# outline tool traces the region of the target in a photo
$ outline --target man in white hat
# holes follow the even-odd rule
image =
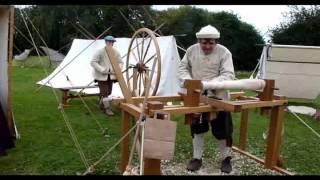
[[[184,81],[187,79],[192,79],[201,80],[203,84],[203,94],[226,100],[230,98],[229,92],[225,90],[216,90],[208,89],[206,85],[208,81],[212,82],[216,81],[233,80],[235,76],[233,64],[232,55],[228,49],[222,45],[217,43],[217,41],[220,37],[220,33],[214,26],[209,25],[202,28],[196,35],[198,42],[188,48],[185,55],[181,61],[179,66],[178,75],[181,87],[184,87]],[[232,170],[231,162],[232,150],[232,137],[233,127],[231,113],[227,112],[221,111],[213,119],[211,113],[199,113],[193,121],[191,125],[191,130],[193,149],[193,157],[187,166],[187,170],[194,171],[199,170],[202,165],[202,159],[204,143],[204,134],[209,131],[209,122],[211,125],[211,130],[213,135],[218,141],[222,161],[221,166],[221,171],[229,174]]]
[[[103,48],[99,49],[94,55],[91,61],[91,65],[93,68],[93,76],[95,80],[98,84],[100,92],[100,107],[103,112],[110,116],[115,114],[111,111],[110,107],[110,104],[111,98],[107,98],[112,92],[113,83],[117,80],[116,79],[111,63],[107,54],[104,46]],[[104,38],[106,45],[112,47],[113,51],[114,51],[115,57],[120,66],[120,68],[122,68],[123,62],[121,58],[120,54],[113,46],[114,42],[116,42],[116,39],[112,36],[107,36]]]

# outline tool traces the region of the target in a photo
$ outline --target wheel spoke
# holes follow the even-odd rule
[[[136,38],[136,40],[137,48],[135,49],[137,49],[139,61],[137,62],[140,62],[141,61],[140,56],[140,52],[138,44],[138,38]],[[140,44],[140,43],[139,42],[139,44]]]
[[[134,69],[133,73],[132,77],[133,75],[133,83],[132,87],[133,85],[132,92],[134,96],[136,94],[137,84],[139,74],[138,74],[136,69]]]
[[[138,83],[139,92],[138,94],[140,97],[141,93],[141,83],[140,72],[139,74],[138,80],[139,84]]]
[[[138,63],[139,61],[137,58],[135,53],[133,52],[135,51],[131,51],[133,55],[135,62]]]
[[[150,62],[153,58],[156,58],[156,54],[155,54],[147,60],[144,64],[145,65]]]
[[[142,61],[144,61],[144,59],[145,59],[149,48],[151,44],[151,36],[148,44],[147,47],[147,48],[144,54]]]
[[[141,62],[143,62],[143,58],[142,60],[143,56],[144,44],[145,39],[144,38],[144,32],[142,33],[143,35],[142,36],[142,40],[141,53],[141,60],[140,58]]]

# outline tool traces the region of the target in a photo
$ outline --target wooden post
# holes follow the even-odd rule
[[[200,98],[200,94],[202,89],[202,85],[200,80],[186,80],[184,85],[187,90],[187,92],[186,97],[185,95],[183,99],[184,101],[184,106],[189,107],[194,107],[199,106]],[[194,116],[194,114],[186,114],[185,117],[185,124],[191,124]]]
[[[130,91],[129,90],[125,81],[124,80],[120,67],[115,57],[112,47],[106,46],[105,50],[106,50],[108,56],[111,64],[115,73],[117,79],[120,87],[122,91],[122,93],[124,97],[126,102],[132,104],[133,104],[133,102]]]
[[[121,160],[120,167],[121,172],[122,174],[125,170],[127,165],[128,165],[129,157],[129,135],[126,137],[125,137],[121,143]],[[122,136],[126,134],[129,130],[129,126],[130,114],[127,112],[123,110],[122,111],[122,124],[121,126]]]
[[[266,84],[264,89],[263,92],[260,93],[259,97],[261,101],[272,101],[274,97],[272,96],[274,96],[275,82],[274,80],[265,79],[265,82]],[[264,115],[265,113],[267,116],[269,112],[270,114],[271,109],[266,107],[267,108],[261,108],[260,113],[260,115]]]
[[[239,145],[239,149],[244,150],[245,150],[246,146],[247,135],[248,123],[249,109],[246,109],[242,110],[241,122],[240,129]]]
[[[161,171],[160,160],[158,159],[151,159],[145,158],[144,161],[144,175],[161,175]],[[150,110],[158,110],[163,109],[164,105],[164,104],[158,101],[151,101],[147,103],[148,110],[146,111],[151,112]],[[159,117],[159,116],[155,118],[161,119],[164,117]],[[151,115],[150,112],[149,115]],[[152,115],[153,117],[153,114]]]
[[[9,40],[8,49],[9,47],[8,54],[8,106],[7,115],[7,119],[9,130],[12,136],[17,134],[15,134],[15,133],[12,114],[12,99],[11,95],[12,89],[12,68],[13,50],[13,44],[14,26],[14,15],[15,11],[14,10],[14,6],[10,6],[9,13]]]
[[[269,129],[267,144],[267,148],[265,162],[265,167],[270,169],[275,166],[276,166],[280,156],[281,133],[283,125],[284,117],[284,110],[285,106],[275,106],[277,107],[273,107],[271,111],[271,115]]]

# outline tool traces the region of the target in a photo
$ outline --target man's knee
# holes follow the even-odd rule
[[[228,139],[233,136],[232,135],[233,131],[233,127],[231,113],[229,112],[220,111],[217,115],[216,119],[211,121],[210,123],[211,125],[211,130],[214,137],[219,140],[225,139]]]
[[[195,118],[190,126],[191,130],[191,136],[194,137],[194,134],[201,134],[209,131],[209,126],[207,117],[203,114],[200,115],[196,117]]]
[[[112,99],[107,97],[103,97],[105,98],[102,98],[102,102],[104,106],[104,108],[109,108],[110,107],[110,103]]]

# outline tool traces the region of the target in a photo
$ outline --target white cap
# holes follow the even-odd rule
[[[220,37],[220,32],[214,27],[210,25],[208,25],[202,28],[201,29],[197,34],[196,32],[196,36],[198,39],[205,38],[219,39]]]

